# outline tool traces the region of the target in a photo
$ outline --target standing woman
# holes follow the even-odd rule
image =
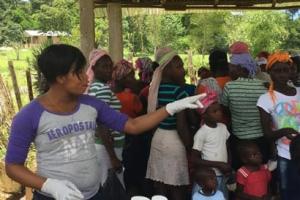
[[[138,83],[134,75],[134,69],[132,63],[131,63],[124,59],[123,59],[115,64],[112,75],[114,91],[120,102],[122,106],[121,112],[131,117],[136,117],[141,115],[143,108],[142,104],[139,99],[137,95],[132,91],[133,87]],[[143,195],[143,189],[145,173],[141,166],[141,158],[142,148],[143,142],[142,144],[140,140],[141,136],[126,135],[124,147],[122,155],[124,167],[124,181],[126,189],[127,194],[131,197],[137,195]]]
[[[186,198],[187,185],[189,185],[189,181],[187,155],[187,149],[191,148],[191,141],[192,139],[188,129],[185,112],[181,112],[174,115],[170,116],[160,123],[152,139],[150,154],[147,169],[146,177],[154,182],[154,189],[156,194],[160,194],[166,196],[170,199],[175,200],[182,200]],[[188,94],[183,90],[185,71],[184,73],[183,62],[176,52],[169,48],[162,48],[157,50],[156,59],[160,66],[155,70],[150,87],[148,101],[148,112],[152,112],[159,108],[164,106],[169,103],[188,96]]]
[[[300,111],[300,90],[287,84],[289,80],[292,61],[290,58],[288,53],[278,52],[269,56],[267,65],[266,67],[270,74],[272,81],[268,92],[260,96],[257,103],[260,113],[264,135],[271,141],[276,143],[278,159],[278,169],[280,184],[281,200],[291,200],[293,196],[299,195],[299,186],[290,178],[298,176],[295,164],[291,160],[290,152],[289,150],[291,141],[295,136],[299,134],[300,121],[299,117]]]
[[[97,161],[94,136],[97,123],[103,124],[109,128],[131,134],[138,134],[154,127],[165,118],[187,108],[198,108],[200,105],[198,101],[202,96],[189,97],[176,102],[170,103],[155,112],[132,119],[125,115],[112,109],[105,103],[93,97],[83,94],[87,88],[88,82],[85,70],[86,59],[78,48],[63,44],[55,44],[44,49],[38,59],[38,66],[49,85],[49,90],[26,105],[14,118],[12,123],[5,161],[6,174],[12,179],[27,187],[35,188],[33,200],[80,200],[85,199],[96,200],[101,199],[100,182],[100,170]],[[29,147],[33,142],[35,146],[37,157],[37,173],[30,171],[24,164],[28,155]]]
[[[91,82],[88,92],[89,95],[94,96],[104,102],[116,111],[120,111],[121,107],[121,103],[113,92],[110,88],[109,83],[112,80],[113,62],[111,58],[106,51],[99,49],[95,49],[90,53],[89,58],[89,68],[87,69],[87,73],[90,84]],[[108,170],[112,168],[116,171],[119,179],[123,184],[123,177],[121,159],[122,161],[122,156],[123,146],[125,138],[124,133],[110,130],[100,124],[98,124],[95,141],[96,141],[96,146],[97,156],[101,171],[101,185],[103,186],[107,178],[108,174]]]

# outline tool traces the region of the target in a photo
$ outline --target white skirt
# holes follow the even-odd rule
[[[112,168],[111,162],[109,156],[109,155],[104,145],[100,144],[95,144],[97,155],[97,159],[99,166],[100,164],[101,175],[100,180],[101,178],[101,183],[102,187],[103,185],[107,179],[108,175],[108,170]],[[123,148],[114,148],[117,158],[122,161],[122,154]],[[123,171],[120,173],[116,173],[116,174],[125,189],[124,185],[123,176]]]
[[[189,185],[188,163],[185,148],[176,130],[166,130],[158,128],[154,134],[151,145],[150,155],[149,158],[147,168],[146,178],[155,181],[161,182],[165,184],[176,186]]]

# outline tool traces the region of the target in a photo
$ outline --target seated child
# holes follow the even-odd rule
[[[236,180],[237,182],[237,186],[236,195],[238,200],[265,200],[270,199],[269,193],[268,189],[271,178],[271,174],[267,166],[268,165],[262,165],[262,155],[258,147],[255,143],[247,142],[242,142],[239,147],[239,151],[241,159],[244,165],[237,171],[237,176]]]
[[[196,171],[195,175],[195,179],[196,183],[201,187],[193,194],[192,199],[193,200],[225,200],[223,193],[221,191],[217,190],[217,178],[214,170],[210,168],[206,167],[201,167]]]
[[[230,135],[226,127],[223,123],[219,123],[222,118],[222,112],[220,104],[217,101],[217,93],[211,90],[207,90],[207,95],[201,102],[204,107],[200,111],[202,115],[203,125],[197,132],[194,137],[194,141],[192,153],[192,162],[196,167],[200,167],[204,166],[213,168],[217,176],[218,186],[218,190],[221,190],[224,194],[226,198],[228,193],[226,186],[226,181],[227,177],[231,172],[231,168],[229,163],[228,165],[227,140]],[[197,188],[197,185],[193,186]],[[192,190],[195,191],[195,189]]]

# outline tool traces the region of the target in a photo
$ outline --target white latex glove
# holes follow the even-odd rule
[[[43,185],[41,189],[41,191],[52,195],[56,200],[80,200],[84,199],[84,197],[74,184],[69,181],[65,180],[59,180],[48,178]]]
[[[206,95],[206,93],[202,93],[204,94],[201,94],[189,97],[184,98],[173,102],[166,105],[166,109],[169,114],[172,115],[188,108],[191,109],[202,108],[203,106],[200,102],[200,100],[204,98]]]

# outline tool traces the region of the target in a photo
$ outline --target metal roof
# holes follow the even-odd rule
[[[96,7],[105,7],[109,3],[121,3],[122,7],[145,8],[162,8],[166,10],[179,10],[200,9],[239,9],[237,10],[246,9],[287,9],[300,8],[300,1],[294,0],[94,0]]]

